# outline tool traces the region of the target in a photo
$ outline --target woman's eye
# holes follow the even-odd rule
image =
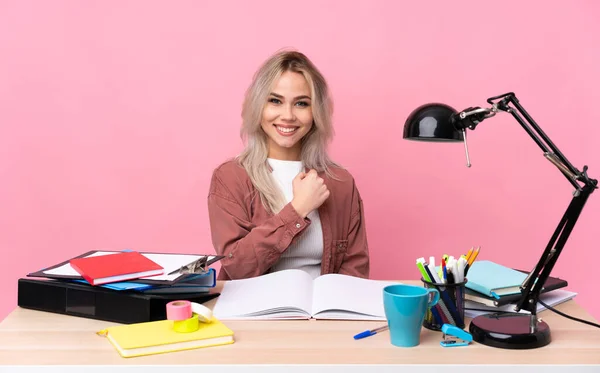
[[[279,99],[275,98],[270,98],[269,101],[270,103],[279,104],[282,102]]]
[[[302,107],[308,107],[309,105],[309,103],[304,101],[300,101],[295,104]]]

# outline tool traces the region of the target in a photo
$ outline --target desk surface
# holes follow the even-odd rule
[[[11,365],[131,365],[230,364],[452,364],[460,363],[483,364],[600,364],[600,331],[596,328],[564,318],[547,310],[539,314],[550,326],[552,334],[552,343],[544,348],[532,350],[505,350],[474,344],[467,347],[444,348],[440,346],[441,333],[422,328],[421,344],[414,348],[396,348],[389,343],[389,334],[384,332],[362,340],[353,340],[353,335],[361,331],[381,326],[382,322],[356,321],[295,320],[275,321],[224,321],[235,332],[235,343],[230,345],[133,358],[122,358],[106,339],[94,333],[115,323],[17,308],[0,323],[0,364]],[[574,301],[569,301],[556,308],[570,315],[595,322],[592,316]],[[205,305],[214,306],[214,300]]]

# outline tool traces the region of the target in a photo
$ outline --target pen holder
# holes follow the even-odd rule
[[[434,288],[438,290],[440,294],[439,302],[434,306],[427,310],[423,324],[424,327],[431,330],[441,331],[442,324],[450,324],[462,329],[465,327],[464,316],[465,292],[465,286],[467,279],[460,283],[449,284],[433,283],[421,278],[425,288]]]

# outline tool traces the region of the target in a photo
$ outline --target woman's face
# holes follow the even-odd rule
[[[311,91],[308,83],[302,74],[294,72],[287,71],[276,81],[268,97],[266,105],[263,110],[261,126],[268,137],[269,158],[285,160],[300,160],[302,144],[301,140],[310,130],[313,125],[313,117],[311,103]]]

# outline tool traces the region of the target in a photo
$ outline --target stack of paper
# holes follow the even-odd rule
[[[471,318],[484,314],[503,311],[504,312],[514,312],[515,304],[508,304],[503,306],[495,307],[488,306],[483,304],[467,300],[465,302],[465,316]],[[541,294],[539,298],[541,301],[547,304],[551,307],[553,307],[559,304],[574,298],[578,294],[574,292],[563,290],[555,290],[551,292]],[[538,302],[537,307],[538,313],[546,309],[546,308]],[[526,313],[526,311],[521,310],[520,313]]]

